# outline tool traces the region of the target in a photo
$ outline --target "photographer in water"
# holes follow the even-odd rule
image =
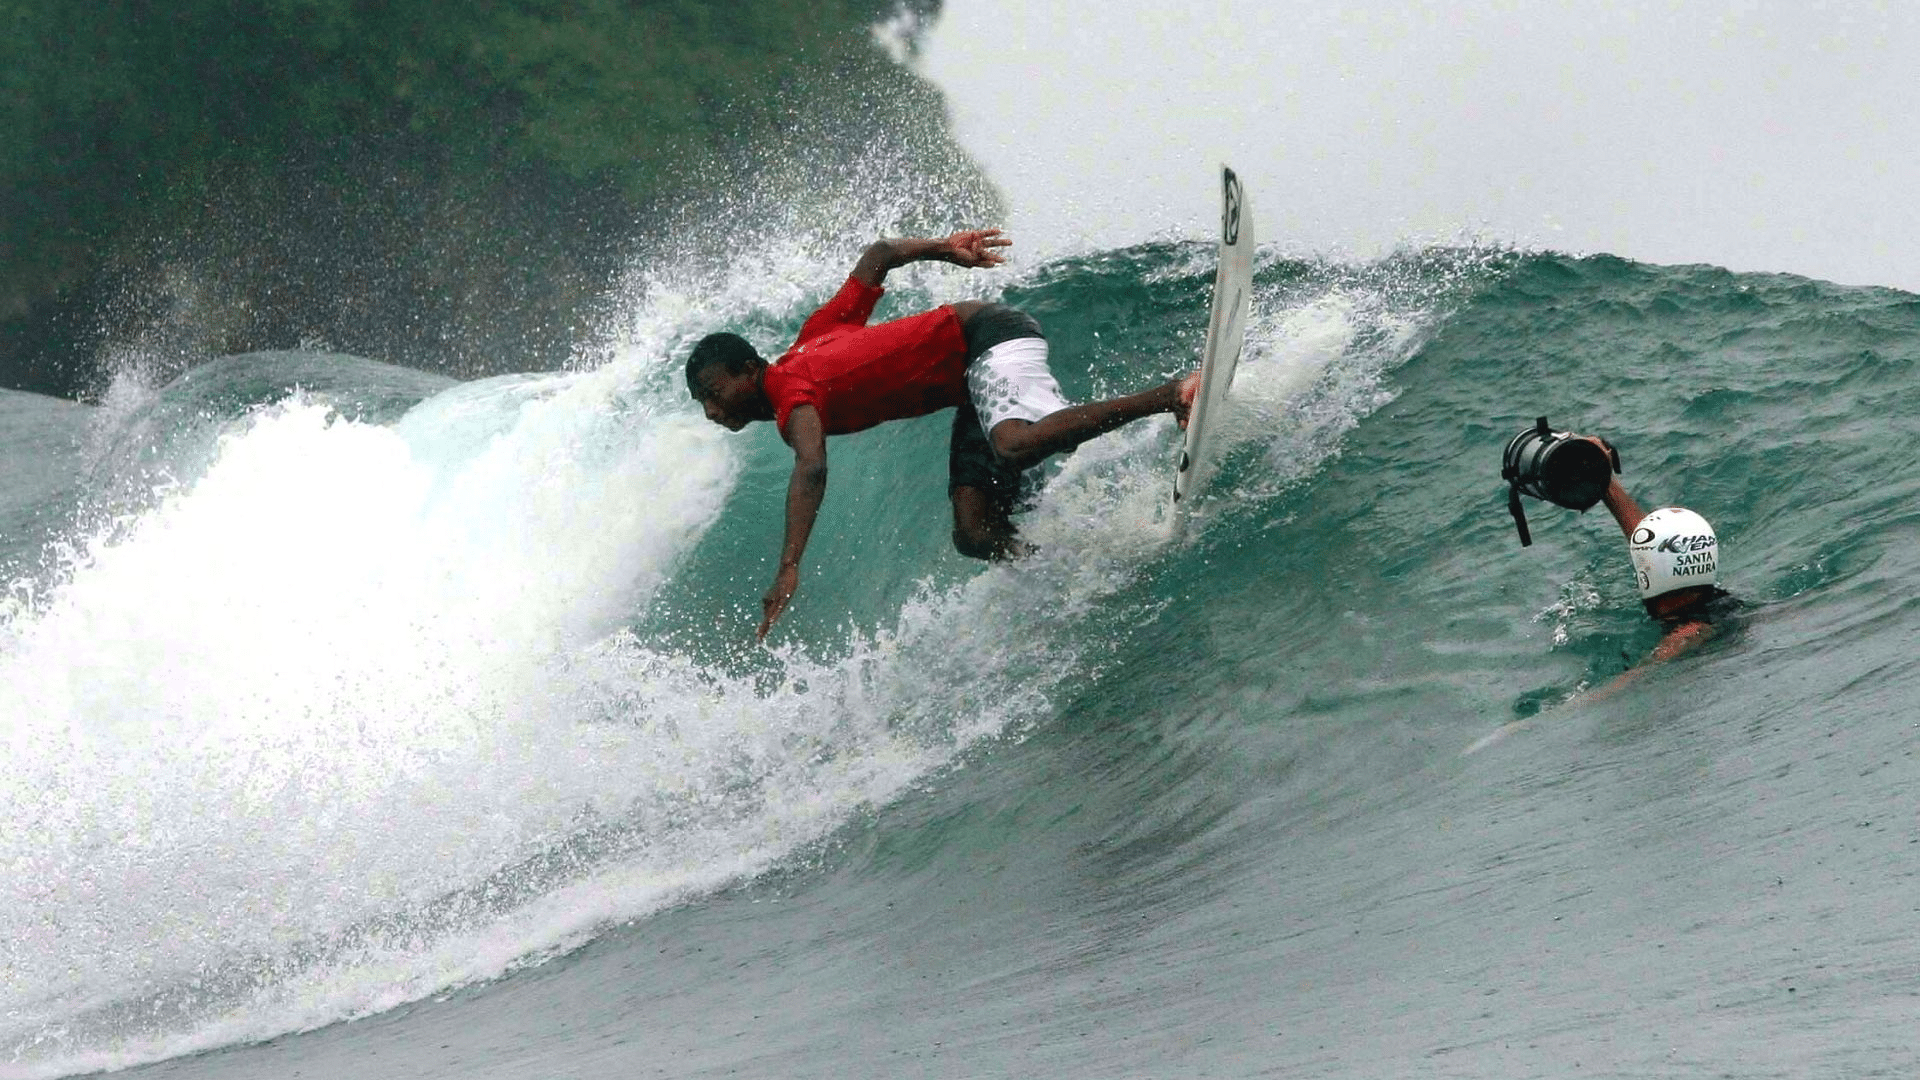
[[[1726,609],[1729,596],[1717,586],[1718,540],[1710,524],[1698,513],[1679,507],[1664,507],[1646,513],[1621,485],[1619,453],[1602,438],[1552,431],[1542,416],[1535,426],[1514,437],[1504,453],[1502,477],[1509,482],[1509,506],[1524,546],[1532,542],[1519,499],[1524,493],[1580,512],[1604,502],[1626,537],[1640,595],[1648,615],[1661,624],[1664,636],[1648,658],[1652,662],[1670,659],[1704,642],[1712,634],[1714,621]]]

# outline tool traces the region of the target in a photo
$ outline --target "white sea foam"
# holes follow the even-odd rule
[[[0,990],[11,1018],[8,1043],[98,1002],[167,994],[184,983],[272,982],[234,975],[233,965],[301,966],[285,958],[349,929],[478,881],[570,824],[585,806],[628,794],[626,762],[572,734],[552,673],[557,662],[643,604],[723,505],[736,465],[698,418],[619,399],[617,371],[459,389],[393,429],[351,423],[298,396],[251,415],[224,437],[210,469],[131,521],[110,523],[79,551],[59,587],[10,618],[0,665],[0,731],[10,768],[0,786],[0,865]],[[447,461],[442,441],[463,437],[476,445]],[[205,996],[216,1002],[242,988],[223,984]]]
[[[739,467],[734,452],[655,369],[658,341],[643,334],[610,363],[590,373],[499,379],[450,389],[388,428],[349,422],[301,395],[255,411],[223,434],[204,474],[168,484],[144,511],[99,527],[53,590],[9,611],[0,644],[0,735],[10,767],[0,784],[0,973],[4,1076],[42,1076],[121,1066],[365,1015],[564,950],[603,926],[756,872],[825,834],[857,807],[884,800],[973,740],[1044,713],[1044,681],[987,689],[983,678],[1048,665],[1044,655],[1011,662],[1021,585],[1006,569],[908,603],[895,627],[826,661],[782,650],[779,681],[716,672],[622,632],[723,507]],[[955,632],[977,639],[962,656],[950,647]],[[938,693],[971,682],[983,696]]]

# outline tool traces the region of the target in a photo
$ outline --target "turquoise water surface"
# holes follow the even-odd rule
[[[165,1077],[1036,1076],[1902,1076],[1920,1065],[1920,840],[1912,792],[1920,773],[1920,297],[1790,277],[1543,253],[1425,248],[1362,265],[1263,258],[1223,472],[1182,540],[1167,518],[1175,433],[1163,417],[1093,442],[1059,466],[1022,526],[1038,556],[989,568],[949,550],[943,414],[833,440],[831,485],[793,609],[764,650],[751,637],[776,554],[789,454],[767,424],[730,437],[686,402],[676,363],[698,334],[729,327],[775,351],[838,283],[837,262],[700,289],[640,291],[632,325],[579,370],[458,384],[357,358],[294,351],[223,359],[162,387],[123,381],[100,407],[0,394],[0,733],[0,1077],[50,1077],[131,1065]],[[1686,504],[1714,522],[1741,613],[1709,647],[1597,697],[1656,643],[1610,519],[1531,507],[1535,546],[1517,545],[1497,474],[1500,448],[1539,413],[1619,446],[1627,488],[1645,505]],[[1211,248],[1157,243],[1060,259],[986,280],[946,271],[900,277],[881,318],[986,287],[1044,322],[1069,397],[1124,393],[1185,371],[1203,337]]]

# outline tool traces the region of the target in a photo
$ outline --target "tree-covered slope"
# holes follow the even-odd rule
[[[690,184],[726,174],[725,163],[793,125],[796,113],[822,120],[821,137],[852,147],[885,127],[939,116],[938,95],[885,55],[871,27],[903,10],[897,0],[518,0],[456,4],[411,0],[0,0],[0,372],[0,384],[72,394],[88,389],[103,342],[131,337],[156,352],[210,353],[323,340],[336,347],[462,373],[559,362],[634,230]],[[918,0],[904,10],[927,18],[938,0]],[[196,308],[192,319],[167,317],[183,305]]]

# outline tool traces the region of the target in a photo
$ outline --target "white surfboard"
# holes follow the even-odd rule
[[[1232,168],[1222,165],[1222,224],[1208,333],[1201,360],[1201,384],[1194,402],[1176,470],[1173,495],[1177,518],[1182,524],[1217,463],[1218,444],[1217,422],[1243,348],[1252,284],[1255,240],[1252,219],[1244,191]]]

